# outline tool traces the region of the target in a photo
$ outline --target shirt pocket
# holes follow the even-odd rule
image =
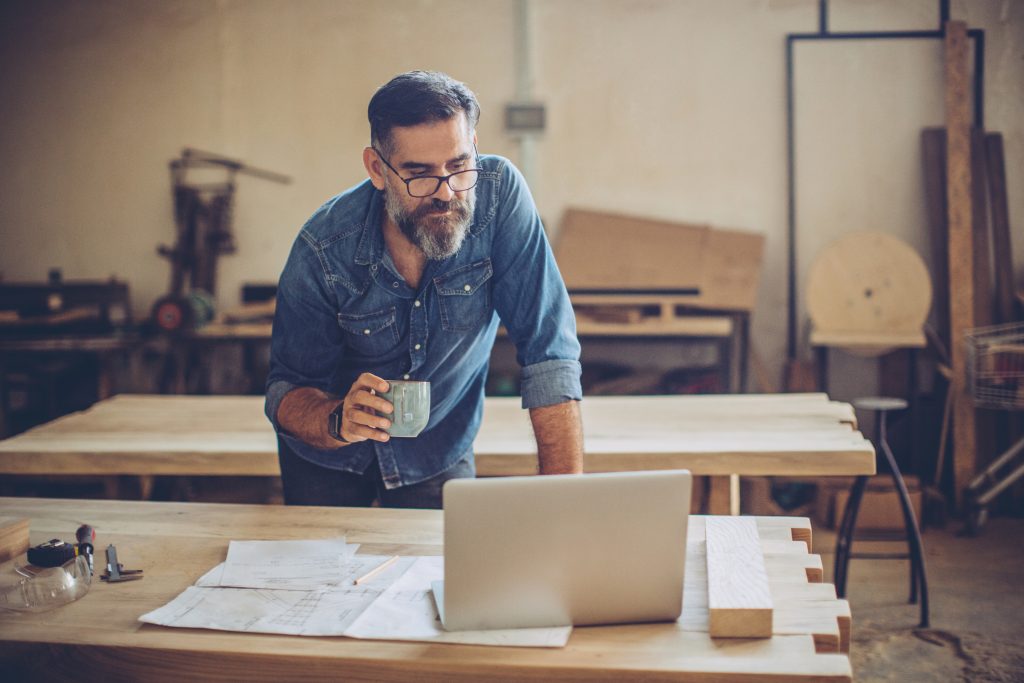
[[[489,282],[493,274],[492,261],[488,258],[433,278],[439,297],[442,328],[449,331],[469,330],[479,323],[491,310],[491,295]]]
[[[345,332],[346,344],[356,352],[371,357],[378,357],[383,355],[394,348],[399,341],[395,306],[379,311],[363,314],[354,314],[338,313],[338,324]]]

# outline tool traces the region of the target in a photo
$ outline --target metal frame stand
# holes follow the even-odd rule
[[[911,559],[909,604],[917,603],[920,596],[920,628],[929,627],[929,608],[925,562],[920,531],[910,500],[909,493],[899,467],[887,441],[887,414],[890,410],[906,408],[906,402],[896,399],[886,399],[878,402],[863,401],[859,407],[876,411],[878,415],[876,427],[876,449],[884,455],[898,495],[904,518],[908,553],[853,553],[853,543],[858,512],[868,480],[868,476],[858,476],[853,485],[841,520],[835,554],[834,581],[838,597],[846,597],[846,585],[850,560],[854,558],[873,559]],[[877,537],[870,540],[895,540],[890,538]]]

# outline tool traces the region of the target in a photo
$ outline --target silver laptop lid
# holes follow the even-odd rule
[[[468,630],[675,620],[681,612],[687,528],[692,478],[687,470],[664,471],[450,480],[444,487],[445,548],[444,625],[449,630]]]

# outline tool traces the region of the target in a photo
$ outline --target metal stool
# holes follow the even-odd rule
[[[908,554],[869,553],[853,554],[852,549],[857,517],[860,505],[869,477],[858,475],[851,489],[839,528],[835,556],[834,581],[838,596],[845,599],[849,560],[855,557],[870,559],[904,559],[909,557],[911,565],[909,603],[917,603],[919,589],[921,613],[920,628],[929,627],[929,614],[927,584],[922,541],[905,482],[887,441],[887,413],[907,408],[907,402],[896,398],[872,397],[854,400],[853,404],[856,408],[877,412],[875,444],[877,452],[883,455],[890,471],[900,502],[904,517]]]

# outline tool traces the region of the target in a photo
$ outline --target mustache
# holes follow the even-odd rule
[[[468,208],[466,200],[453,199],[448,201],[432,198],[429,202],[416,209],[415,213],[419,216],[435,212],[442,212],[450,210],[458,216],[463,217],[468,214]]]

